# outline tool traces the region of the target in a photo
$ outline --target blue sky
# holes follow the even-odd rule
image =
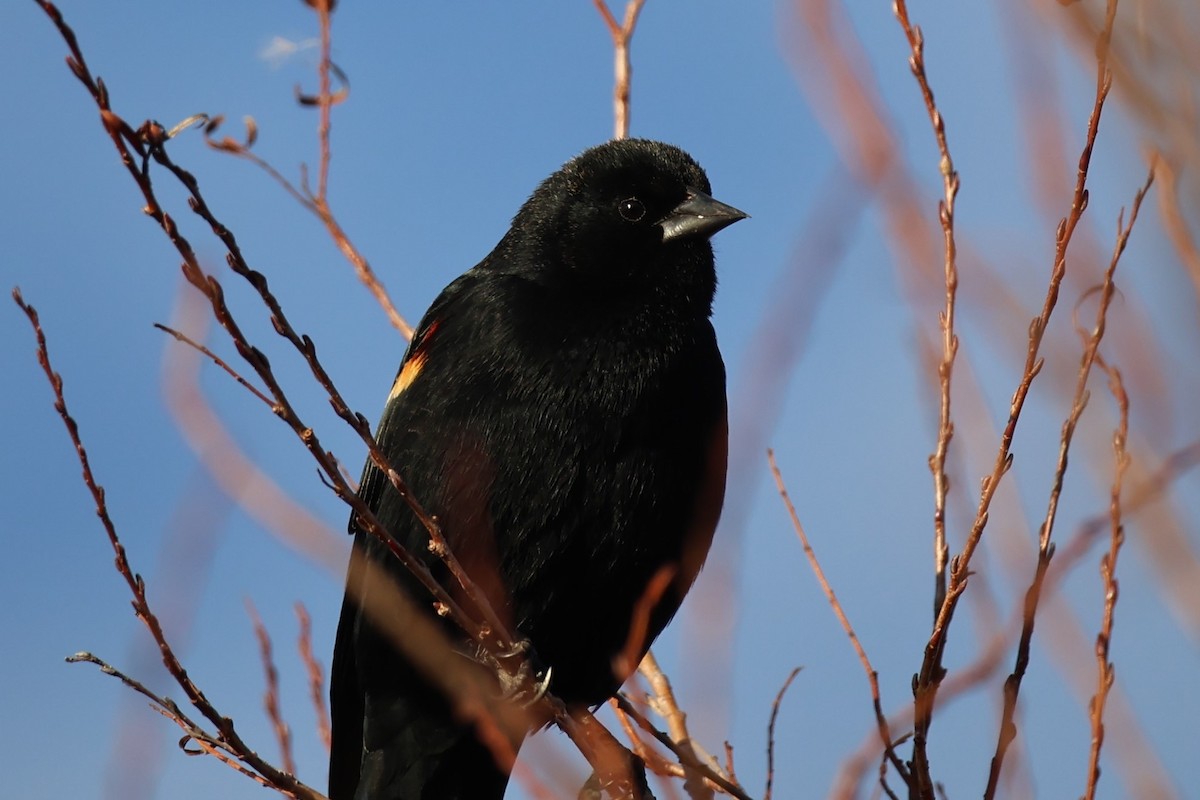
[[[713,751],[731,741],[740,779],[760,795],[769,704],[791,667],[804,666],[780,712],[776,797],[826,794],[842,761],[872,730],[866,678],[811,575],[770,480],[762,448],[774,447],[809,536],[879,673],[886,710],[903,707],[931,620],[932,486],[926,461],[936,438],[936,388],[918,345],[936,334],[941,258],[914,270],[889,236],[885,207],[841,163],[847,123],[828,112],[831,83],[789,3],[648,2],[635,38],[632,133],[683,145],[706,167],[717,197],[753,215],[715,238],[721,284],[714,319],[729,369],[735,458],[725,525],[696,593],[658,647],[700,742]],[[262,754],[276,754],[261,708],[262,672],[243,601],[250,598],[273,634],[302,779],[323,788],[325,766],[294,650],[296,600],[312,612],[317,654],[328,656],[341,597],[340,575],[284,546],[216,488],[174,423],[164,398],[163,366],[186,355],[151,324],[178,319],[178,256],[146,217],[84,90],[64,67],[65,45],[33,2],[0,5],[0,66],[9,79],[0,174],[0,276],[40,309],[53,356],[121,535],[192,675]],[[534,185],[575,153],[612,135],[610,40],[590,2],[373,4],[346,0],[335,15],[335,59],[350,77],[350,100],[334,110],[331,205],[412,322],[445,284],[488,252]],[[0,561],[0,741],[6,793],[16,797],[261,797],[261,789],[213,761],[179,754],[176,729],[116,682],[62,657],[89,649],[175,696],[130,608],[38,365],[24,315],[0,305],[0,415],[6,452],[0,519],[7,557]],[[951,544],[959,545],[1023,359],[1025,328],[1042,303],[1057,218],[1066,211],[1092,88],[1092,73],[1059,38],[1057,20],[998,3],[911,8],[926,33],[928,66],[963,182],[958,204],[961,286],[957,433],[952,451]],[[93,70],[107,81],[115,109],[134,125],[149,116],[169,126],[196,112],[257,119],[259,153],[288,175],[316,159],[316,114],[294,104],[293,85],[313,91],[315,21],[302,3],[61,2]],[[209,150],[195,131],[171,143],[172,156],[196,174],[215,213],[233,229],[355,409],[376,417],[405,346],[316,223],[252,166]],[[1000,496],[946,655],[951,672],[972,662],[989,628],[971,593],[989,591],[1007,619],[1031,575],[1029,536],[1044,515],[1058,438],[1079,356],[1069,311],[1106,264],[1118,214],[1145,177],[1141,128],[1124,114],[1118,91],[1101,128],[1087,213],[1041,376],[1014,445],[1016,464]],[[1177,795],[1199,782],[1193,720],[1200,715],[1196,610],[1173,586],[1194,576],[1200,480],[1183,477],[1172,495],[1183,542],[1171,573],[1141,539],[1162,517],[1133,519],[1123,557],[1112,658],[1141,733],[1161,765],[1128,772],[1113,757],[1122,726],[1111,722],[1100,796],[1125,796],[1149,778]],[[1124,343],[1109,353],[1129,375],[1134,433],[1151,469],[1162,455],[1197,439],[1196,296],[1165,239],[1151,195],[1122,265],[1109,336]],[[1081,794],[1090,734],[1077,683],[1093,686],[1091,654],[1102,595],[1094,546],[1066,580],[1056,602],[1081,625],[1040,625],[1022,695],[1022,758],[1008,796]],[[936,236],[937,155],[900,31],[887,3],[851,4],[849,20],[915,188],[924,226]],[[210,365],[200,379],[207,399],[250,457],[328,529],[332,551],[348,549],[344,507],[323,487],[294,435]],[[155,184],[312,426],[355,474],[363,451],[271,329],[257,299],[223,264],[221,250],[164,175]],[[930,752],[950,798],[983,791],[1010,647],[1000,674],[937,714]],[[1107,503],[1113,404],[1096,378],[1068,476],[1055,538],[1062,542]],[[1029,131],[1062,135],[1061,159],[1034,158]],[[529,751],[560,751],[582,777],[583,764],[551,731]],[[265,56],[279,40],[301,46],[280,64]],[[984,393],[977,403],[965,380],[968,367]],[[1029,98],[1049,98],[1031,126]]]

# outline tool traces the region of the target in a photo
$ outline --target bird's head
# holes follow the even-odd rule
[[[711,296],[716,284],[709,236],[748,215],[711,197],[711,187],[705,172],[689,154],[674,146],[646,139],[613,140],[583,152],[542,183],[513,220],[514,238],[535,248],[529,259],[535,270],[548,273],[567,273],[596,291],[624,291],[652,285],[670,291]]]

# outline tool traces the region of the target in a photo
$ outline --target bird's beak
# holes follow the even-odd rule
[[[658,225],[663,231],[663,241],[699,236],[707,238],[724,228],[742,219],[747,218],[747,214],[733,207],[716,200],[704,192],[689,187],[686,200],[673,209]]]

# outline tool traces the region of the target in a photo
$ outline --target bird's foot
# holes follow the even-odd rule
[[[530,708],[541,700],[549,689],[553,672],[552,667],[543,665],[528,639],[518,639],[506,649],[497,651],[481,646],[477,648],[474,660],[493,670],[498,681],[500,698],[504,701],[525,708]]]

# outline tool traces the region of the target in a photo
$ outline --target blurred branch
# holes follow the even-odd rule
[[[1168,160],[1159,158],[1158,163],[1158,173],[1162,183],[1157,194],[1162,223],[1175,249],[1189,273],[1198,302],[1200,302],[1200,251],[1179,206],[1177,170]]]
[[[630,121],[630,89],[632,69],[630,55],[630,44],[645,0],[627,0],[623,21],[618,23],[611,11],[606,0],[593,0],[605,23],[613,40],[615,57],[614,100],[614,139],[628,138]]]
[[[238,735],[232,719],[219,713],[192,680],[167,641],[159,621],[150,608],[143,577],[133,572],[108,510],[103,487],[96,482],[77,424],[67,409],[61,376],[52,369],[45,338],[36,310],[25,302],[19,290],[13,290],[13,298],[30,320],[38,345],[38,359],[55,395],[55,408],[63,421],[78,456],[84,482],[91,494],[99,517],[115,556],[115,566],[132,593],[135,613],[147,628],[159,649],[165,668],[184,691],[189,701],[217,730],[216,736],[206,734],[171,701],[159,697],[90,654],[79,654],[73,660],[94,662],[107,673],[121,678],[125,683],[148,697],[207,751],[206,745],[228,754],[255,773],[267,784],[294,797],[315,800],[324,796],[286,772],[279,770],[260,757]]]
[[[1004,701],[996,749],[992,761],[985,798],[995,797],[1006,750],[1016,735],[1016,728],[1012,721],[1023,677],[1027,668],[1038,606],[1046,573],[1054,554],[1054,547],[1051,540],[1059,500],[1067,467],[1068,453],[1076,426],[1090,398],[1086,385],[1105,331],[1108,308],[1115,290],[1114,274],[1138,215],[1142,201],[1154,178],[1153,163],[1146,181],[1136,194],[1130,212],[1128,225],[1124,225],[1123,210],[1118,220],[1118,234],[1112,257],[1105,275],[1093,329],[1086,339],[1070,411],[1063,427],[1057,463],[1045,518],[1040,529],[1037,565],[1034,578],[1026,593],[1022,632],[1019,640],[1015,666],[1004,686]],[[1106,86],[1111,80],[1103,66],[1103,50],[1100,51],[1102,82]],[[1115,0],[1110,1],[1110,13],[1115,14]]]
[[[1130,459],[1125,447],[1128,436],[1129,400],[1118,368],[1107,364],[1098,353],[1096,363],[1108,373],[1110,390],[1119,409],[1119,422],[1113,437],[1114,461],[1114,474],[1110,497],[1110,548],[1100,561],[1100,571],[1104,587],[1104,610],[1095,648],[1097,668],[1097,688],[1090,705],[1091,743],[1085,795],[1083,800],[1094,800],[1096,788],[1100,775],[1100,755],[1105,733],[1104,716],[1106,702],[1115,677],[1113,665],[1109,660],[1114,612],[1119,590],[1115,574],[1119,552],[1124,541],[1124,527],[1121,504],[1123,480]]]
[[[312,650],[312,641],[311,618],[303,603],[297,602],[294,607],[299,624],[298,650],[306,669],[310,692],[310,698],[316,715],[318,734],[327,751],[331,748],[331,726],[324,685],[323,671]]]
[[[280,755],[284,771],[292,774],[296,773],[292,749],[290,728],[282,716],[279,703],[278,671],[274,662],[270,637],[250,599],[246,597],[245,604],[247,613],[250,618],[259,647],[261,660],[264,670],[266,688],[264,694],[264,708],[270,721],[280,749]]]

